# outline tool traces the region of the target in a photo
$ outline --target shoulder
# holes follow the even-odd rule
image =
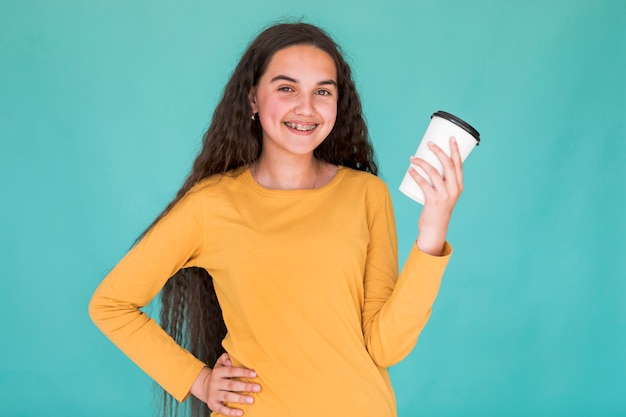
[[[345,173],[345,183],[351,187],[358,187],[368,192],[380,195],[389,193],[387,184],[380,178],[370,173],[346,167],[340,167]]]
[[[241,170],[236,170],[221,174],[215,174],[202,179],[192,186],[176,203],[169,211],[173,211],[195,212],[198,216],[205,211],[208,206],[214,207],[222,204],[231,197],[237,188],[241,188],[240,173]]]
[[[238,187],[241,182],[240,179],[241,175],[244,170],[243,168],[238,168],[222,174],[215,174],[202,179],[192,186],[186,194],[184,198],[188,198],[195,199],[221,193],[230,188]]]
[[[352,197],[363,202],[366,207],[374,208],[386,203],[391,204],[391,196],[387,184],[380,178],[370,173],[353,169],[352,168],[342,167],[343,178],[341,182],[340,192],[344,198]]]

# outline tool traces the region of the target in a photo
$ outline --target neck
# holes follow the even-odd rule
[[[250,166],[250,170],[256,181],[261,185],[267,188],[274,189],[312,189],[321,186],[322,172],[324,163],[310,155],[306,157],[298,158],[282,159],[278,160],[262,154],[256,162]]]

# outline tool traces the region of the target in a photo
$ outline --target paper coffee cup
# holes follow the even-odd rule
[[[480,140],[479,132],[470,125],[459,118],[449,113],[442,111],[438,111],[431,116],[431,121],[416,151],[415,156],[423,159],[437,169],[440,175],[443,175],[443,166],[435,154],[427,146],[428,142],[432,142],[439,146],[448,156],[451,156],[449,138],[454,136],[458,145],[462,161],[464,161],[472,150],[479,144]],[[424,204],[424,195],[421,189],[407,171],[407,172],[399,188],[404,194],[421,204]],[[432,183],[429,177],[422,169],[412,163],[411,165],[415,170],[431,184]]]

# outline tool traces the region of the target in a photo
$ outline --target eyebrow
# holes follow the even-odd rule
[[[285,75],[278,75],[273,78],[272,78],[270,82],[273,82],[278,80],[282,80],[294,83],[299,83],[296,79],[289,77]],[[328,80],[324,80],[317,83],[319,85],[333,85],[333,86],[337,87],[337,82],[331,79],[330,79]]]

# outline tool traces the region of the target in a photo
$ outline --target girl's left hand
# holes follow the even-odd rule
[[[437,156],[443,167],[443,176],[430,164],[423,159],[411,157],[411,162],[421,168],[430,178],[432,185],[427,182],[414,168],[409,168],[410,175],[423,191],[425,198],[425,202],[418,222],[419,234],[416,242],[420,250],[435,256],[441,255],[445,241],[448,227],[453,209],[463,189],[463,176],[461,156],[455,138],[451,136],[450,141],[451,156],[449,158],[442,149],[433,143],[428,144],[430,150]]]

